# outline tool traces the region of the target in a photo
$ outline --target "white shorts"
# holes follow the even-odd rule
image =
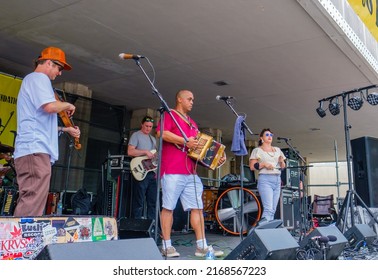
[[[169,210],[174,210],[176,206],[179,197],[184,211],[187,211],[191,209],[203,209],[202,192],[203,194],[203,185],[198,175],[169,174],[164,174],[162,177],[162,207]]]

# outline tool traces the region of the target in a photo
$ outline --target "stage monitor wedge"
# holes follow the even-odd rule
[[[152,238],[138,238],[134,239],[130,239],[106,241],[91,242],[61,243],[47,245],[38,255],[36,259],[39,260],[161,260],[163,259],[159,250],[155,242]]]
[[[340,255],[346,246],[348,242],[340,230],[334,225],[330,225],[323,227],[318,227],[311,231],[300,243],[300,248],[306,250],[311,244],[311,238],[322,236],[326,237],[330,236],[334,236],[337,240],[328,243],[329,247],[327,251],[326,258],[328,260],[337,260]]]
[[[344,235],[348,241],[350,246],[354,246],[361,247],[363,244],[363,242],[366,242],[367,247],[368,246],[372,244],[377,235],[369,225],[365,224],[355,224],[355,225],[346,231]]]
[[[241,242],[230,254],[225,257],[225,260],[296,260],[296,253],[299,245],[286,228],[269,228],[267,229],[256,229]]]

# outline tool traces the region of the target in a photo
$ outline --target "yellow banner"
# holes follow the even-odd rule
[[[363,22],[367,28],[376,40],[378,41],[378,21],[377,17],[378,1],[376,0],[348,0],[349,3],[355,12]]]
[[[21,84],[22,80],[19,78],[13,77],[6,75],[0,73],[0,143],[3,145],[14,147],[17,125],[16,112],[17,98],[18,94]]]

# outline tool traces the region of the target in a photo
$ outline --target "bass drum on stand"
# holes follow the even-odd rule
[[[243,209],[241,209],[241,187],[233,187],[226,190],[220,194],[216,202],[214,210],[216,219],[221,228],[225,231],[231,234],[235,235],[239,235],[241,226],[242,225],[243,234],[246,234],[251,227],[255,226],[260,219],[261,215],[261,206],[259,201],[256,195],[249,189],[243,188],[243,201],[242,203]],[[243,210],[243,216],[241,219],[240,214]]]

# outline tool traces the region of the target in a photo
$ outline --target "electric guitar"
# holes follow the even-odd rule
[[[130,168],[135,179],[139,181],[142,181],[150,171],[155,171],[157,168],[158,163],[157,158],[156,150],[155,149],[150,152],[155,154],[154,158],[150,159],[146,156],[142,156],[133,158],[130,162]]]

